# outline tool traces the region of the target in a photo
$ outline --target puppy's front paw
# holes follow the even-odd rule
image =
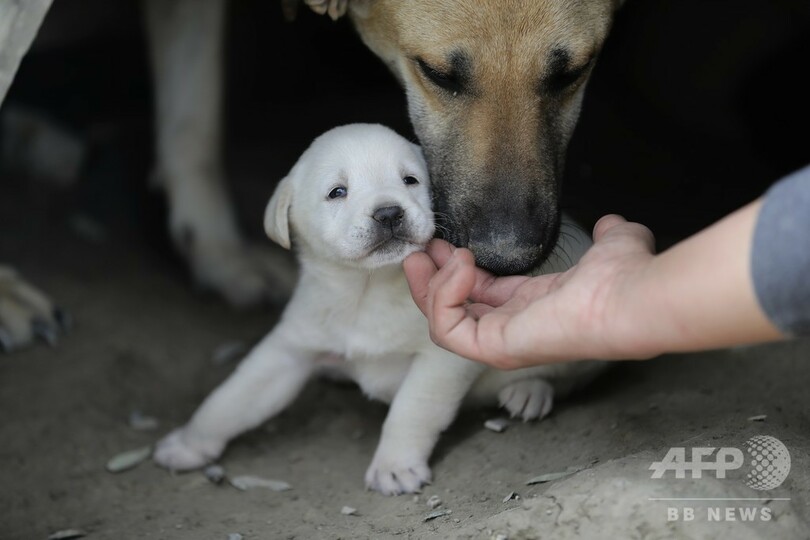
[[[553,387],[543,379],[537,378],[532,378],[514,382],[504,387],[498,394],[500,405],[509,411],[511,418],[519,417],[524,421],[544,418],[549,414],[553,406],[554,392]]]
[[[373,460],[366,473],[365,480],[367,488],[377,491],[385,495],[397,495],[405,493],[418,493],[423,485],[430,483],[432,474],[425,460],[407,456],[394,452],[383,452],[378,449]]]
[[[223,445],[211,441],[205,442],[189,433],[187,428],[180,428],[171,432],[157,443],[153,456],[154,461],[161,466],[173,471],[185,471],[203,467],[217,458],[222,453]]]

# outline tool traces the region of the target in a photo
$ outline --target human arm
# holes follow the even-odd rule
[[[432,338],[440,345],[470,359],[482,361],[504,369],[564,360],[649,358],[664,352],[691,351],[780,339],[784,335],[769,321],[758,302],[751,276],[750,263],[753,232],[761,203],[759,199],[657,256],[654,251],[652,234],[647,228],[612,215],[603,218],[594,226],[594,245],[577,264],[566,272],[529,278],[520,276],[496,278],[475,267],[472,253],[435,240],[426,253],[412,254],[404,264],[414,300],[429,320]]]

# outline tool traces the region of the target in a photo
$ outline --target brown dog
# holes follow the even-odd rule
[[[541,264],[556,243],[560,220],[558,196],[566,148],[578,116],[586,82],[620,0],[305,0],[314,10],[336,18],[348,13],[364,42],[390,67],[405,88],[412,121],[430,166],[438,232],[457,245],[471,247],[479,265],[501,274],[525,272]],[[269,298],[282,298],[295,279],[278,256],[271,256],[242,241],[224,185],[219,144],[221,134],[219,81],[222,71],[222,32],[225,0],[148,0],[146,20],[154,70],[157,111],[157,169],[170,201],[169,229],[197,281],[240,306]],[[58,324],[46,295],[35,303],[20,291],[33,289],[9,269],[0,278],[0,348],[13,349],[29,342],[36,333],[56,337]],[[0,36],[9,58],[0,63],[0,101],[22,53],[33,38],[50,0],[30,0],[15,11],[14,31]],[[281,0],[287,8],[299,0]]]
[[[566,149],[579,114],[585,85],[608,32],[619,0],[347,0],[306,0],[312,8],[336,18],[347,11],[366,45],[388,65],[406,90],[411,120],[428,159],[434,190],[434,205],[440,233],[456,245],[470,247],[479,265],[499,274],[524,273],[537,266],[550,252],[556,242],[560,220],[558,197]]]

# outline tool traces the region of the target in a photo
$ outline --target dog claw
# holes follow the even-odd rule
[[[14,347],[12,336],[4,329],[0,327],[0,351],[7,353],[11,352]]]
[[[15,351],[36,341],[41,341],[53,346],[57,343],[60,332],[60,321],[69,324],[69,318],[60,310],[56,310],[47,295],[22,278],[13,268],[0,265],[0,323],[0,351]]]
[[[510,418],[521,418],[524,422],[543,418],[551,412],[554,394],[553,387],[545,381],[539,378],[515,381],[502,389],[499,394],[501,406],[505,408],[509,413]]]
[[[376,456],[366,474],[366,488],[376,491],[389,496],[394,496],[406,493],[421,493],[422,486],[431,484],[431,471],[425,462],[408,465],[401,463],[393,456]]]
[[[58,340],[58,334],[56,329],[52,323],[40,317],[35,317],[31,323],[31,327],[33,334],[51,347],[55,347]]]
[[[73,319],[72,315],[68,312],[58,307],[53,310],[52,315],[57,324],[59,328],[62,332],[67,333],[72,329],[73,323]]]

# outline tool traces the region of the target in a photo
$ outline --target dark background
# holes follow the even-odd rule
[[[810,2],[803,0],[629,0],[621,11],[591,79],[579,123],[570,146],[563,195],[564,207],[587,226],[604,213],[618,212],[652,227],[664,246],[695,231],[762,193],[776,178],[810,162],[810,82]],[[226,80],[226,159],[230,182],[245,230],[252,236],[261,236],[260,216],[274,186],[316,135],[336,125],[353,122],[381,122],[412,136],[403,93],[382,64],[362,44],[346,19],[335,23],[302,7],[296,22],[286,23],[276,0],[234,0],[229,4]],[[22,105],[42,112],[86,142],[88,149],[79,182],[69,190],[38,186],[56,213],[80,211],[105,224],[165,247],[163,200],[147,184],[152,158],[151,83],[139,4],[129,0],[56,0],[31,53],[25,59],[3,109]]]

